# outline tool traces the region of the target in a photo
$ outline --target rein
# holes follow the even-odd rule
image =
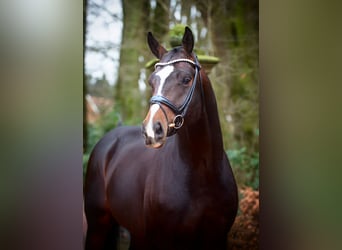
[[[160,95],[153,96],[150,100],[150,104],[158,104],[161,108],[163,112],[167,119],[166,113],[160,104],[164,104],[172,110],[176,116],[174,118],[173,122],[168,125],[171,130],[172,131],[168,130],[167,136],[171,136],[171,135],[175,134],[178,129],[181,128],[184,122],[184,118],[188,109],[189,105],[191,101],[196,87],[198,74],[201,68],[199,64],[196,56],[194,55],[195,61],[188,59],[184,58],[172,60],[168,62],[160,62],[155,64],[155,68],[158,66],[164,66],[180,62],[186,62],[191,64],[195,66],[195,74],[194,78],[193,83],[183,103],[180,107],[176,107],[172,102],[165,97]],[[203,91],[201,85],[201,89],[203,93]],[[200,81],[201,83],[201,76]]]

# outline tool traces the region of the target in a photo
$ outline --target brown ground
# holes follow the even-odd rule
[[[238,216],[237,216],[228,236],[229,243],[230,247],[229,249],[236,250],[254,250],[259,249],[259,191],[256,191],[251,188],[240,189],[241,196],[239,206],[240,210]]]

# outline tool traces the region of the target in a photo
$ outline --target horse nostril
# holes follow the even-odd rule
[[[150,137],[145,137],[145,144],[147,145],[151,145],[152,143],[152,138]]]
[[[145,140],[145,144],[148,145],[152,144],[152,138],[148,136],[146,131],[145,126],[142,126],[141,128],[141,132]]]
[[[146,130],[144,125],[142,125],[141,130],[141,132],[145,139],[146,137],[147,139],[147,135]]]
[[[156,137],[156,139],[162,139],[163,137],[163,130],[162,126],[160,122],[158,122],[154,124],[154,130]]]

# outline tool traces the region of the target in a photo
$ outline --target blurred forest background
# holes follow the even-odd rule
[[[258,0],[84,0],[84,116],[83,133],[84,171],[90,153],[93,147],[104,134],[121,123],[125,125],[137,125],[141,123],[148,109],[148,102],[151,92],[146,80],[151,72],[145,65],[155,58],[147,47],[146,36],[148,31],[152,31],[155,37],[167,48],[171,48],[170,42],[172,34],[177,33],[180,26],[182,37],[184,24],[191,28],[195,37],[195,52],[199,55],[213,56],[218,57],[219,61],[211,70],[209,75],[216,94],[222,130],[224,138],[224,145],[240,188],[250,187],[255,190],[259,190],[259,99],[258,36],[259,22],[258,17],[259,9]]]

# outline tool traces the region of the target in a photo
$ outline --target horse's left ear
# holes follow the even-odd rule
[[[193,34],[189,27],[185,27],[185,31],[182,40],[182,44],[184,49],[190,54],[191,54],[194,46],[194,39]]]
[[[159,44],[159,43],[154,37],[151,32],[148,32],[147,41],[150,49],[155,56],[159,59],[161,59],[161,58],[167,51],[164,47]]]

